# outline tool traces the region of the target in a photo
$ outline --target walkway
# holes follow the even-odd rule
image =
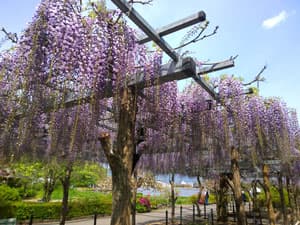
[[[167,208],[165,209],[152,210],[150,213],[139,213],[136,215],[136,219],[137,225],[144,225],[151,222],[160,221],[165,221],[166,215],[166,210],[168,210],[169,218],[171,213],[171,208]],[[93,225],[94,223],[94,219],[92,215],[90,218],[84,218],[86,219],[67,221],[66,224],[69,225]],[[183,205],[182,208],[183,219],[186,218],[192,219],[193,212],[193,208],[192,205]],[[110,217],[104,217],[98,216],[97,221],[97,225],[110,225]],[[57,222],[50,222],[46,223],[33,223],[36,225],[55,225],[60,224]],[[180,206],[176,206],[176,208],[175,212],[176,212],[175,216],[179,219],[180,213]],[[215,205],[210,205],[206,208],[208,213],[212,207],[215,211]],[[203,213],[203,205],[201,209],[202,211],[202,215]],[[195,208],[195,213],[197,213],[196,210]]]

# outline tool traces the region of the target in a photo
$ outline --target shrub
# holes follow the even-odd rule
[[[196,195],[193,195],[189,197],[192,204],[197,204],[198,202],[198,194],[194,194]]]
[[[0,185],[0,202],[15,201],[19,201],[21,199],[18,191],[14,188],[12,188],[6,185]]]
[[[191,197],[181,196],[180,195],[177,199],[176,204],[183,205],[189,204],[193,204]]]
[[[136,205],[136,210],[138,213],[142,213],[149,212],[149,211],[146,206],[142,205],[141,203],[137,202]]]
[[[169,201],[167,200],[169,199],[163,196],[152,196],[151,199],[151,207],[152,209],[156,209],[162,207],[168,206]]]
[[[270,190],[272,198],[272,202],[274,207],[279,208],[281,205],[280,195],[277,189],[273,186],[271,186]],[[258,194],[258,201],[259,207],[267,206],[266,205],[266,201],[265,194],[262,190],[262,192]],[[284,193],[284,197],[285,203],[288,207],[288,194],[285,188],[283,191]]]
[[[137,203],[136,206],[138,212],[147,212],[151,211],[151,207],[150,200],[148,198],[142,197],[140,198],[139,198]]]
[[[209,203],[212,204],[216,203],[216,195],[213,193],[209,193]]]
[[[29,219],[32,214],[35,219],[39,219],[43,220],[48,219],[59,219],[60,215],[61,206],[61,202],[51,202],[47,203],[43,202],[13,202],[4,206],[0,206],[1,215],[0,218],[16,217],[19,220],[24,220]],[[104,199],[100,201],[98,199],[90,200],[86,200],[82,200],[72,201],[69,204],[69,211],[68,218],[82,217],[83,216],[93,215],[94,213],[106,215],[110,215],[112,210],[112,204],[111,200]]]
[[[31,198],[36,196],[38,192],[36,190],[32,189],[24,189],[22,186],[21,188],[17,188],[18,191],[22,199]]]

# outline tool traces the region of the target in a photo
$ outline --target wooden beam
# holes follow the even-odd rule
[[[215,63],[209,66],[206,66],[197,70],[197,74],[199,75],[203,75],[209,73],[215,72],[221,70],[235,66],[234,65],[234,60],[232,59],[228,59],[230,60],[226,60],[221,62]]]
[[[128,86],[133,86],[139,89],[156,85],[160,85],[170,81],[186,79],[187,78],[192,77],[216,100],[218,96],[215,92],[212,87],[203,80],[200,76],[200,74],[205,74],[230,67],[234,65],[233,61],[230,60],[219,63],[217,63],[213,66],[205,67],[198,70],[196,68],[196,64],[193,58],[189,57],[181,59],[177,62],[173,61],[166,64],[162,65],[159,72],[154,81],[150,81],[145,78],[143,74],[134,75],[128,82]],[[44,111],[49,112],[63,108],[70,108],[79,105],[87,104],[91,102],[93,98],[93,93],[90,91],[86,91],[85,93],[79,96],[71,93],[67,96],[64,102],[57,104],[52,103],[48,103],[45,107]],[[101,95],[97,97],[99,99],[108,98],[113,96],[112,88],[109,82],[106,89]],[[19,113],[15,118],[19,119],[25,116],[24,113]],[[107,108],[108,112],[112,109]]]
[[[175,62],[178,61],[179,57],[175,50],[161,37],[159,35],[152,27],[151,25],[147,23],[145,19],[125,0],[112,0],[113,3],[124,13],[154,42],[168,55],[172,58]]]
[[[210,85],[202,79],[201,75],[202,75],[214,72],[228,68],[233,67],[234,65],[234,60],[230,59],[225,61],[213,64],[214,65],[204,67],[197,70],[197,74],[193,76],[193,78],[203,89],[207,91],[210,96],[214,99],[218,101],[219,100],[219,96],[218,95]]]
[[[150,81],[145,78],[143,74],[138,74],[132,77],[128,84],[131,86],[134,86],[140,89],[151,86],[163,84],[170,81],[179,80],[185,79],[193,76],[196,75],[196,64],[192,57],[189,57],[181,59],[177,62],[172,61],[172,62],[162,65],[160,69],[159,74],[155,77],[153,82]]]
[[[172,23],[156,30],[156,33],[161,37],[172,33],[185,28],[187,27],[206,20],[206,15],[204,11],[201,11],[197,13],[185,18],[178,21]],[[145,35],[138,40],[139,45],[140,44],[143,44],[148,42],[151,41],[151,38]]]

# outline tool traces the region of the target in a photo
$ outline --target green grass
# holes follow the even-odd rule
[[[191,197],[187,197],[179,196],[177,199],[176,204],[180,205],[184,205],[193,204],[192,199]]]
[[[83,199],[88,199],[103,198],[112,199],[112,194],[110,193],[106,193],[96,192],[91,189],[85,188],[87,189],[77,188],[73,188],[69,190],[69,198],[70,200]],[[60,188],[56,188],[52,194],[51,200],[62,200],[63,196],[63,193],[62,188],[58,187]],[[44,193],[40,192],[37,197],[37,198],[41,199],[43,194]]]

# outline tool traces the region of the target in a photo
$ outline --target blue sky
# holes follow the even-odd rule
[[[239,55],[236,61],[235,67],[212,74],[212,76],[217,76],[223,74],[233,74],[244,77],[245,81],[251,81],[265,64],[269,67],[262,75],[266,78],[265,82],[260,84],[260,93],[264,96],[276,96],[280,97],[287,102],[288,106],[296,109],[300,119],[300,93],[298,65],[300,64],[300,1],[295,0],[203,0],[154,0],[151,6],[138,6],[137,10],[155,29],[195,13],[201,10],[205,11],[210,24],[208,31],[213,30],[215,26],[220,26],[217,35],[191,46],[185,49],[193,52],[192,56],[204,61],[210,60],[211,62],[225,60],[231,56]],[[26,23],[30,21],[32,16],[40,0],[1,0],[0,17],[0,27],[4,27],[10,31],[19,33],[26,27]],[[166,40],[174,47],[178,45],[186,31],[183,31],[166,37]],[[108,5],[111,6],[110,0],[107,0]]]

